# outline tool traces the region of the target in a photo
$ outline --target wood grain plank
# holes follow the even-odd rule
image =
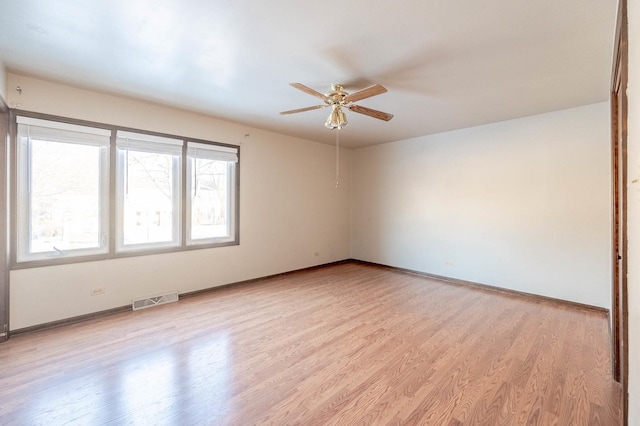
[[[349,262],[223,288],[148,310],[119,313],[53,329],[19,335],[0,345],[0,424],[161,424],[272,425],[417,424],[458,425],[467,424],[518,425],[621,425],[621,391],[610,376],[607,319],[602,313],[475,289],[359,263]]]

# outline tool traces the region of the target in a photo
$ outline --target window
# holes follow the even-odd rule
[[[12,204],[17,229],[12,238],[15,256],[12,261],[14,267],[27,267],[31,265],[70,263],[79,261],[83,258],[93,260],[160,252],[212,247],[238,244],[237,204],[239,148],[208,142],[148,133],[99,124],[76,121],[72,123],[39,114],[20,113],[14,116],[16,128],[15,187]]]
[[[117,248],[121,250],[157,247],[168,247],[180,245],[181,158],[183,141],[179,140],[143,134],[118,131],[117,140]]]
[[[232,148],[200,143],[188,142],[187,149],[187,187],[189,191],[187,202],[187,244],[191,245],[208,243],[233,241],[235,236],[235,168],[237,161],[237,148]]]
[[[107,220],[109,164],[108,160],[110,131],[101,129],[18,116],[18,146],[17,207],[18,261],[33,260],[72,255],[83,255],[107,252]]]

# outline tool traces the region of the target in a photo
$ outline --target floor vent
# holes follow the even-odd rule
[[[176,292],[169,293],[140,299],[133,300],[132,305],[132,310],[138,310],[147,308],[159,305],[178,301],[178,293]]]

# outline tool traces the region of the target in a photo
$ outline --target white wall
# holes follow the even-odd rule
[[[629,368],[629,425],[640,425],[640,13],[640,0],[628,0],[629,46],[628,117],[628,170],[629,174],[628,199],[628,302]]]
[[[610,140],[608,103],[602,103],[566,110],[359,149],[352,152],[352,257],[358,259],[602,307],[610,308]]]
[[[12,330],[130,304],[132,298],[173,290],[187,292],[349,258],[349,184],[345,182],[335,189],[335,147],[259,130],[165,107],[88,91],[16,75],[9,73],[9,86],[21,85],[23,94],[9,93],[9,104],[21,103],[21,109],[51,114],[240,145],[241,149],[240,204],[240,245],[236,246],[59,266],[16,270],[10,273],[11,287],[10,305]],[[342,174],[349,176],[349,150],[341,153]],[[90,296],[90,288],[105,287],[105,295]]]

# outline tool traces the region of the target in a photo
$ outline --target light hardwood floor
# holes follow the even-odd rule
[[[611,379],[608,324],[602,313],[439,282],[422,277],[358,263],[345,263],[214,290],[173,304],[135,312],[124,312],[58,328],[16,336],[0,346],[0,425],[112,424],[237,425],[386,425],[620,425],[620,387]]]

